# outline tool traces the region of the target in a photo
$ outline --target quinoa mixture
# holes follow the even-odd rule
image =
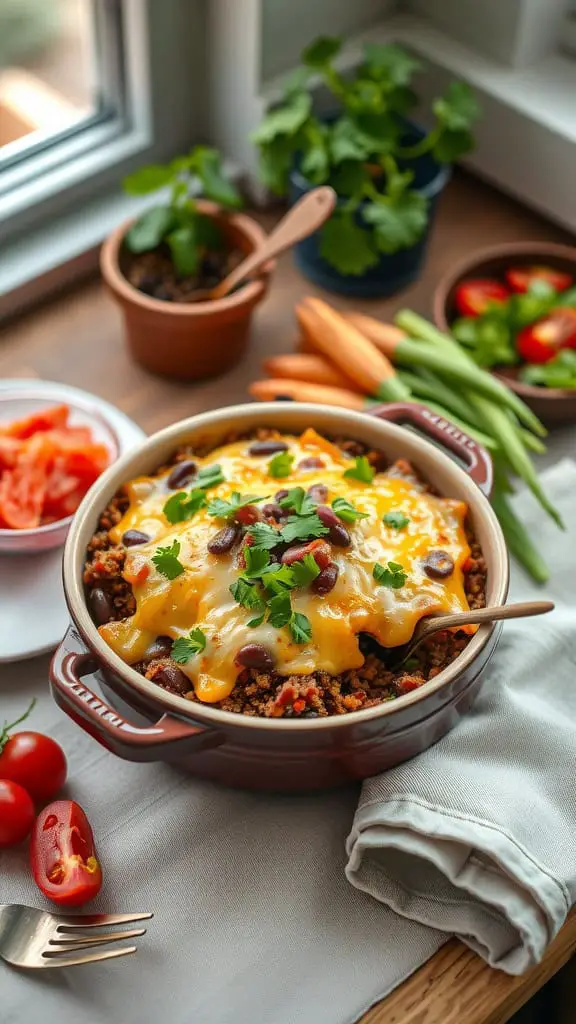
[[[434,677],[463,651],[470,639],[465,632],[438,632],[422,644],[408,661],[395,672],[386,665],[387,652],[368,634],[360,636],[360,647],[365,659],[363,666],[334,676],[322,671],[304,675],[281,675],[273,670],[240,665],[232,694],[210,706],[247,716],[298,718],[309,719],[352,712],[394,699],[416,689]],[[99,518],[98,527],[88,546],[84,577],[88,605],[97,626],[131,617],[137,609],[131,586],[122,575],[128,545],[139,542],[124,535],[125,544],[113,544],[109,532],[121,520],[129,505],[127,493],[122,489],[111,501]],[[144,659],[131,666],[165,690],[182,696],[193,702],[198,700],[189,678],[171,656],[173,642],[169,637],[159,636]],[[365,455],[375,471],[407,479],[425,492],[434,493],[433,489],[421,481],[410,464],[403,459],[389,465],[382,452],[372,451],[357,441],[335,439],[333,443],[351,457]],[[471,554],[462,567],[466,597],[471,609],[485,606],[486,564],[468,521],[465,526]],[[157,475],[208,453],[200,447],[179,449],[169,465],[158,468]],[[281,437],[275,430],[262,429],[250,435],[250,440],[262,441]],[[227,437],[226,443],[239,439],[239,435]],[[394,658],[398,652],[395,647],[391,652]]]

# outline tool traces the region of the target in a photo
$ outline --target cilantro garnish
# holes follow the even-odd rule
[[[290,543],[296,540],[306,540],[310,538],[317,538],[322,536],[328,534],[329,530],[322,522],[317,514],[313,514],[302,516],[290,516],[285,525],[280,532],[281,539],[286,543]]]
[[[251,494],[243,495],[235,491],[231,495],[229,500],[224,500],[220,498],[216,498],[209,502],[207,511],[210,516],[226,519],[232,519],[237,511],[246,506],[263,500],[270,495],[260,496]]]
[[[250,610],[256,610],[260,613],[264,611],[265,605],[263,598],[258,589],[257,585],[251,583],[242,577],[240,577],[232,583],[229,589],[236,602]]]
[[[179,664],[184,664],[197,654],[204,650],[206,646],[206,636],[200,628],[194,628],[187,636],[176,639],[173,645],[171,655],[172,659]]]
[[[279,544],[282,539],[280,532],[266,523],[256,523],[249,527],[247,533],[253,540],[253,548],[270,550]]]
[[[245,563],[245,570],[244,575],[248,578],[258,578],[261,574],[269,566],[270,558],[268,551],[263,548],[259,548],[252,546],[245,546],[243,552]]]
[[[295,576],[292,568],[285,564],[273,563],[262,573],[261,578],[264,587],[269,590],[274,594],[287,590],[293,589],[296,585]]]
[[[271,460],[268,466],[268,474],[273,477],[278,479],[286,477],[290,475],[294,459],[294,455],[287,451],[282,451],[275,455]]]
[[[210,466],[204,467],[199,470],[197,476],[196,481],[199,486],[204,489],[208,489],[217,485],[225,481],[225,477],[219,464],[215,464]]]
[[[175,579],[185,571],[185,568],[179,560],[178,557],[181,548],[179,540],[175,539],[170,547],[159,547],[156,552],[152,557],[152,561],[159,572],[170,580]]]
[[[289,625],[293,640],[299,644],[304,644],[310,642],[312,634],[311,625],[307,616],[299,612],[293,612],[290,619]]]
[[[293,577],[296,585],[300,587],[304,587],[310,584],[320,573],[320,569],[312,554],[306,554],[303,559],[293,562],[291,568]]]
[[[346,478],[356,479],[365,483],[371,483],[376,472],[369,462],[367,456],[363,455],[355,457],[355,465],[346,470],[343,475]]]
[[[206,497],[204,489],[195,489],[189,492],[181,491],[171,496],[163,506],[163,512],[169,523],[176,524],[191,519],[197,511],[206,505]]]
[[[401,510],[393,510],[383,515],[383,523],[393,529],[400,530],[404,529],[409,524],[410,519],[403,514]]]
[[[282,508],[292,510],[298,515],[308,515],[314,512],[316,504],[306,493],[302,487],[296,487],[289,490],[287,495],[278,502]]]
[[[373,576],[376,581],[383,586],[393,589],[399,589],[404,586],[408,577],[401,564],[389,560],[386,567],[376,562],[373,569]]]
[[[268,601],[268,622],[275,628],[281,628],[290,622],[292,614],[290,595],[288,591],[285,590],[275,595]]]
[[[345,522],[352,523],[359,519],[367,518],[368,514],[360,512],[354,505],[342,497],[337,497],[332,502],[332,508],[338,517]]]

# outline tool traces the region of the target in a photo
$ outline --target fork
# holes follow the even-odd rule
[[[13,965],[26,968],[43,968],[68,967],[111,959],[136,952],[136,946],[123,946],[117,949],[98,949],[82,956],[76,955],[84,950],[110,943],[133,938],[145,934],[146,928],[87,933],[83,930],[123,924],[128,924],[152,918],[153,913],[123,914],[98,914],[71,916],[55,914],[22,905],[0,905],[0,958]]]

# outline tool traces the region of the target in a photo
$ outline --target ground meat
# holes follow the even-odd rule
[[[469,641],[468,634],[447,631],[435,634],[422,644],[408,661],[395,672],[386,667],[386,652],[369,636],[360,636],[360,646],[365,658],[363,666],[334,677],[324,672],[288,677],[255,669],[245,669],[239,674],[232,695],[211,707],[249,716],[311,719],[344,714],[392,700],[417,688],[436,676],[462,652]],[[89,544],[84,574],[84,582],[89,596],[92,587],[103,587],[111,599],[114,619],[118,620],[134,614],[135,604],[130,585],[121,577],[125,556],[124,547],[112,544],[108,531],[119,522],[128,505],[127,496],[121,492],[109,504],[100,517],[98,527]],[[433,488],[420,478],[409,462],[401,459],[390,465],[382,452],[370,450],[362,443],[348,439],[334,438],[333,442],[352,457],[364,454],[378,472],[386,471],[391,476],[404,477],[424,491],[434,492]],[[465,593],[471,608],[484,607],[487,569],[480,547],[471,529],[467,526],[470,555],[463,568]],[[169,463],[159,468],[158,474],[165,472],[179,462],[198,456],[205,456],[217,445],[243,439],[264,440],[282,436],[278,430],[260,427],[256,432],[229,434],[219,442],[213,438],[179,449]],[[192,702],[198,701],[194,691],[170,682],[171,673],[176,680],[184,674],[172,659],[163,657],[132,666],[138,671],[170,692],[183,695]]]

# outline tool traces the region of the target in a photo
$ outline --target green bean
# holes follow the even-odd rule
[[[517,517],[503,493],[496,488],[492,495],[492,505],[500,523],[508,548],[529,574],[539,583],[546,583],[549,578],[549,571],[542,557],[535,547],[531,538],[523,524]]]

